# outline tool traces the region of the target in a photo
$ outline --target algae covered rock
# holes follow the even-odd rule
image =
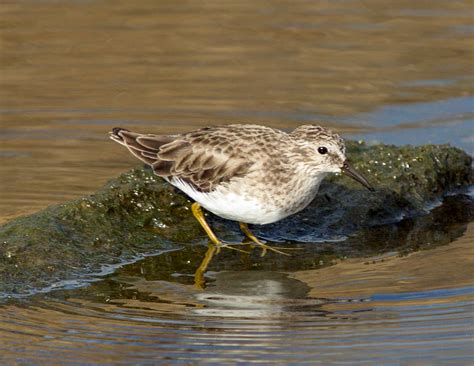
[[[32,215],[16,219],[0,227],[0,292],[23,293],[52,285],[63,286],[73,285],[86,273],[97,273],[106,271],[109,266],[148,254],[176,247],[181,242],[186,243],[200,234],[199,227],[188,210],[187,199],[182,195],[175,193],[174,189],[160,178],[155,176],[148,170],[136,169],[122,175],[108,184],[94,195],[63,204],[53,206]]]
[[[147,169],[136,169],[122,175],[91,196],[51,207],[32,215],[16,219],[0,227],[0,292],[4,295],[26,294],[38,291],[77,285],[80,281],[93,279],[92,275],[105,273],[115,265],[165,250],[176,249],[191,243],[206,242],[202,231],[190,212],[188,199]],[[302,212],[278,223],[255,228],[260,235],[271,240],[309,243],[344,239],[348,234],[365,231],[398,221],[403,217],[424,215],[445,193],[472,185],[471,157],[461,150],[448,146],[429,145],[418,147],[400,147],[384,145],[368,146],[354,142],[348,144],[348,155],[353,165],[370,180],[377,190],[373,193],[344,176],[334,176],[326,180],[314,202]],[[237,238],[241,235],[232,223],[213,218],[219,235]],[[360,247],[371,243],[358,242]]]

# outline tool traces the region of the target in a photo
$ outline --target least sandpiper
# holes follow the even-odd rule
[[[109,135],[113,140],[125,146],[136,157],[152,167],[154,172],[185,193],[195,201],[192,206],[192,212],[214,244],[219,247],[227,245],[220,241],[205,220],[201,206],[220,217],[239,222],[242,232],[253,242],[265,248],[279,251],[264,244],[249,230],[248,224],[269,224],[283,219],[304,209],[315,198],[322,180],[330,173],[343,172],[369,189],[374,190],[366,179],[351,167],[346,158],[345,144],[340,136],[323,127],[312,125],[302,125],[288,134],[280,130],[258,125],[225,125],[203,128],[187,133],[172,135],[139,134],[122,128],[114,128]]]

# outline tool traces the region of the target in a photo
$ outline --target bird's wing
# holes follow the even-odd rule
[[[113,140],[127,147],[132,154],[141,160],[150,165],[156,174],[163,177],[179,179],[191,185],[200,192],[210,192],[220,183],[228,182],[232,178],[245,175],[252,164],[242,157],[237,148],[229,141],[224,141],[228,138],[222,136],[218,139],[208,138],[209,131],[195,132],[190,134],[170,136],[160,135],[140,134],[121,129],[114,129],[111,134]]]

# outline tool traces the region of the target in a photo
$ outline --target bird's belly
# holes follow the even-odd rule
[[[205,197],[200,197],[197,200],[203,207],[215,214],[226,219],[254,224],[268,224],[282,219],[288,215],[279,208],[270,202],[266,202],[260,201],[254,198],[244,197],[231,193],[221,197],[217,194],[213,195],[212,193]]]
[[[198,191],[188,184],[180,180],[172,179],[169,182],[181,190],[206,209],[216,215],[226,219],[254,224],[266,224],[278,221],[290,215],[285,212],[270,200],[260,199],[254,196],[247,194],[240,194],[223,188],[207,193]]]

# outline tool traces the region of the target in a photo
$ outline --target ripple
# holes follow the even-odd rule
[[[24,362],[28,364],[54,359],[67,363],[108,363],[193,362],[220,363],[257,361],[261,363],[309,363],[346,362],[357,364],[397,361],[410,363],[419,360],[434,363],[438,360],[465,360],[469,357],[473,333],[472,323],[473,287],[394,294],[381,294],[360,298],[313,298],[308,295],[309,288],[305,284],[282,273],[245,271],[215,273],[213,285],[201,292],[192,286],[166,281],[148,281],[141,278],[114,278],[92,285],[86,289],[59,292],[54,295],[40,295],[26,301],[15,300],[0,308],[0,348],[4,362]],[[106,288],[108,292],[102,292],[103,298],[96,295]]]

